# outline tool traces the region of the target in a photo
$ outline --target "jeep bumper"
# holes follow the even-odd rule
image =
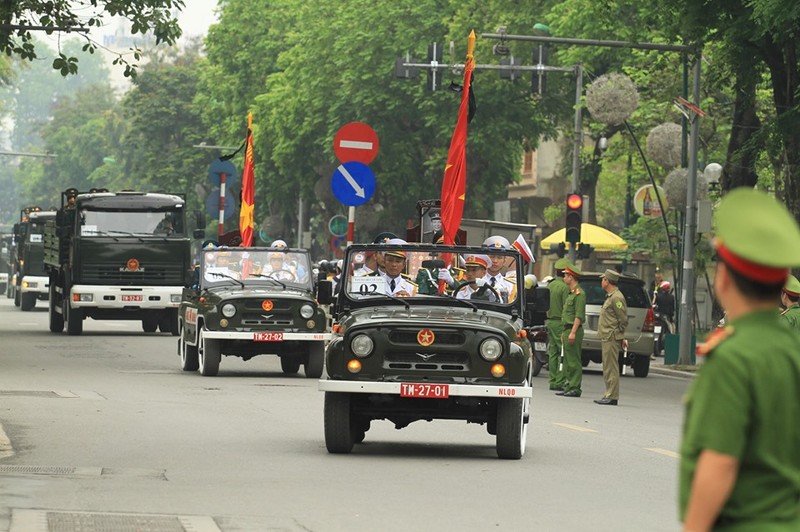
[[[449,390],[449,396],[474,397],[515,398],[532,398],[532,386],[508,386],[449,384],[445,384]],[[400,395],[402,382],[369,382],[338,380],[319,380],[319,390],[329,392],[341,392],[373,394]],[[435,385],[434,383],[424,383]]]

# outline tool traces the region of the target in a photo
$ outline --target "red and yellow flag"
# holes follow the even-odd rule
[[[252,129],[252,113],[248,113],[248,124],[247,135],[245,143],[245,159],[242,177],[241,198],[241,206],[239,218],[240,233],[242,242],[240,246],[247,247],[252,247],[254,226],[254,163]]]
[[[469,117],[469,100],[471,79],[474,67],[474,59],[473,55],[476,37],[474,31],[471,31],[468,40],[468,49],[464,71],[464,81],[457,121],[451,141],[445,171],[441,195],[441,212],[442,228],[445,244],[454,244],[456,235],[462,220],[465,200],[466,184],[466,150],[467,132]]]

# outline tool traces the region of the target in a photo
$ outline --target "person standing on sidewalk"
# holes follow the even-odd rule
[[[562,314],[565,300],[569,293],[569,289],[563,280],[564,274],[564,269],[569,262],[566,258],[559,258],[554,265],[555,273],[555,278],[547,284],[549,292],[550,304],[547,314],[548,352],[548,364],[549,386],[550,390],[563,391],[566,383],[563,368],[561,368],[562,342],[561,336],[563,332]]]
[[[596,404],[617,406],[619,397],[619,380],[620,376],[619,361],[619,351],[620,345],[627,349],[627,341],[624,336],[628,324],[627,307],[626,299],[618,287],[619,275],[615,270],[607,269],[601,276],[601,285],[606,293],[606,297],[600,311],[598,330],[598,335],[601,341],[603,374],[605,392],[603,398],[594,400]]]
[[[800,282],[795,276],[790,275],[788,280],[781,293],[781,300],[785,309],[781,314],[781,322],[799,331],[800,331],[800,304],[797,303],[800,301]]]
[[[726,325],[714,331],[697,350],[706,360],[684,399],[685,413],[679,476],[679,512],[685,531],[725,530],[800,531],[800,430],[797,423],[800,417],[800,333],[781,324],[775,304],[789,275],[789,268],[800,266],[800,227],[784,205],[764,192],[746,188],[736,188],[725,195],[717,208],[715,249],[718,257],[714,285],[718,300],[727,313]]]
[[[586,295],[579,285],[579,278],[582,272],[574,265],[569,263],[565,266],[564,275],[564,281],[569,288],[569,293],[565,300],[562,315],[563,328],[562,333],[562,339],[564,354],[564,371],[565,383],[563,391],[557,391],[556,395],[567,397],[580,397],[582,393],[582,362],[581,357],[582,341],[584,334],[583,325],[585,318]]]

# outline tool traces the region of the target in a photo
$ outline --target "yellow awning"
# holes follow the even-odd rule
[[[606,229],[592,224],[582,223],[581,228],[581,242],[593,245],[596,251],[601,251],[624,250],[628,248],[627,244],[621,237]],[[540,245],[541,249],[548,250],[551,244],[556,244],[565,242],[565,229],[558,230],[541,240]]]

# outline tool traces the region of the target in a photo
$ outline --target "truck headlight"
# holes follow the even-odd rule
[[[481,343],[479,348],[480,354],[486,361],[496,361],[502,354],[503,350],[501,342],[495,338],[488,338]]]
[[[371,353],[374,347],[374,342],[367,334],[359,334],[354,337],[351,342],[351,350],[353,354],[359,357],[366,357]]]
[[[300,309],[300,313],[303,318],[308,319],[312,317],[314,315],[315,311],[312,305],[308,304],[303,304]]]
[[[221,308],[221,312],[226,318],[230,318],[234,316],[236,313],[236,308],[233,304],[229,303],[225,303]]]
[[[182,299],[182,295],[180,294],[172,294],[171,293],[170,298],[171,303],[180,303]]]

